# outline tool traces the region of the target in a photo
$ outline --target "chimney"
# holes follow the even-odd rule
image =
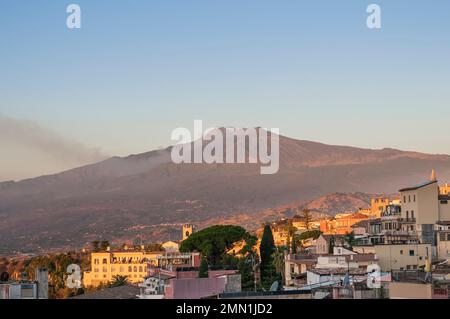
[[[37,289],[38,294],[37,295],[37,299],[48,299],[48,270],[45,268],[36,268],[35,271],[35,282],[36,280],[38,286]]]

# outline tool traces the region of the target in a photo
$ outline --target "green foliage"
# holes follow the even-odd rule
[[[204,229],[198,232],[192,234],[180,244],[180,251],[183,252],[199,251],[207,260],[210,265],[216,265],[220,264],[221,258],[225,254],[226,250],[231,248],[235,242],[249,239],[251,236],[245,229],[239,226],[225,225],[216,225]]]
[[[88,264],[88,257],[86,254],[76,253],[65,253],[61,254],[34,257],[23,263],[24,267],[24,271],[29,279],[34,281],[35,271],[36,268],[47,268],[49,275],[49,298],[67,298],[82,293],[83,289],[72,289],[66,287],[67,271],[67,267],[71,264],[76,264],[80,265],[82,271],[87,268],[82,266]]]
[[[345,247],[351,250],[355,244],[355,235],[353,231],[351,233],[347,233],[344,237]]]
[[[312,238],[313,239],[317,239],[322,233],[321,231],[317,230],[313,230],[309,231],[306,231],[297,236],[299,236],[299,240],[304,240]]]
[[[306,229],[309,231],[310,228],[309,227],[312,220],[312,215],[311,217],[310,210],[306,208],[304,209],[303,210],[303,216],[305,224]]]
[[[329,254],[333,254],[335,245],[335,241],[334,237],[331,237],[329,241]]]
[[[261,272],[261,282],[263,287],[268,290],[273,282],[278,279],[276,274],[276,270],[274,266],[273,257],[274,252],[276,251],[272,232],[270,225],[265,225],[261,242],[260,248],[261,264],[260,268]]]
[[[94,252],[98,252],[100,249],[100,241],[96,240],[95,240],[91,242],[92,249]]]
[[[149,252],[155,252],[164,251],[162,244],[158,243],[153,243],[145,245],[145,250]]]
[[[256,236],[250,236],[246,241],[246,243],[241,250],[242,257],[238,259],[237,268],[241,276],[241,286],[243,291],[253,291],[260,286],[256,281],[255,275],[259,265],[259,257],[256,250],[254,248],[258,240]]]
[[[128,284],[128,276],[120,275],[117,275],[113,276],[113,279],[110,284],[110,287],[114,287],[123,286]]]
[[[241,258],[239,261],[238,266],[238,270],[241,276],[241,287],[242,291],[253,291],[255,285],[254,281],[255,279],[253,267],[254,267],[254,260],[252,264],[252,259],[250,258]]]
[[[205,258],[203,258],[202,257],[201,262],[199,269],[199,278],[208,278],[208,264]]]
[[[101,241],[100,244],[100,248],[102,251],[106,251],[107,249],[110,245],[109,241]]]
[[[278,278],[281,278],[281,282],[280,284],[284,285],[285,283],[285,272],[284,257],[285,251],[288,249],[285,247],[279,247],[273,254],[272,256],[273,260],[273,266],[275,269]]]

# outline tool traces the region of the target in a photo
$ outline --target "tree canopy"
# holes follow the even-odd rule
[[[247,240],[253,237],[243,228],[239,226],[227,225],[215,225],[217,226],[212,226],[192,234],[185,240],[181,244],[179,250],[183,252],[199,251],[210,265],[218,265],[222,255],[237,242],[243,240]]]

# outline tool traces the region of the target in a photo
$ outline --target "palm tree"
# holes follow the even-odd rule
[[[128,276],[120,275],[115,275],[114,277],[113,275],[113,280],[111,282],[110,286],[113,287],[123,286],[128,284]]]
[[[276,271],[276,273],[280,274],[282,279],[282,285],[286,284],[285,283],[285,274],[284,255],[284,250],[280,249],[277,249],[273,254],[273,265]]]

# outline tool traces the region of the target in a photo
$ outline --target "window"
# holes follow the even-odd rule
[[[107,259],[105,258],[104,257],[102,263],[105,264],[107,263]]]
[[[99,264],[99,259],[94,259],[94,264],[97,265]]]
[[[133,271],[136,272],[137,272],[137,266],[134,266]]]
[[[411,195],[408,195],[408,202],[411,202]]]
[[[406,203],[406,196],[403,197],[403,202]]]
[[[400,254],[403,255],[403,250],[400,250]]]
[[[409,217],[409,211],[406,211],[406,218],[408,221]]]
[[[21,285],[21,291],[20,291],[22,299],[23,298],[32,298],[34,294],[34,287],[31,285]]]
[[[411,211],[411,218],[414,219],[414,211]]]
[[[94,268],[94,272],[98,272],[100,270],[98,268]]]
[[[107,267],[103,267],[102,271],[105,272],[107,272]]]
[[[132,266],[129,266],[128,268],[128,272],[132,272]]]
[[[448,201],[446,200],[441,200],[440,203],[444,205],[447,205],[448,203]]]
[[[414,197],[413,201],[416,202],[416,195],[414,195]]]
[[[409,250],[409,256],[414,256],[414,250]]]
[[[142,266],[139,266],[139,272],[142,272],[143,271]]]

